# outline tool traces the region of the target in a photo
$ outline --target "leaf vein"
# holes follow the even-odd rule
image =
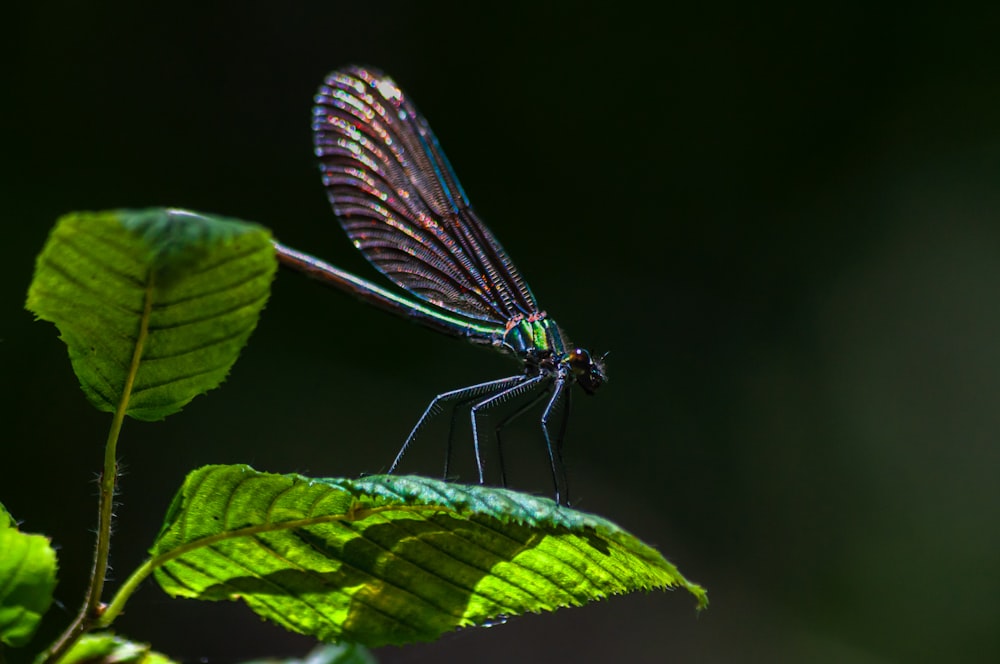
[[[228,359],[222,363],[202,370],[172,376],[168,379],[154,383],[145,384],[140,387],[135,387],[132,391],[132,396],[172,385],[172,384],[197,378],[204,375],[226,369],[232,364]],[[180,403],[184,399],[168,402],[171,403]]]
[[[143,362],[161,362],[178,358],[187,355],[193,354],[218,346],[224,345],[247,334],[252,331],[249,325],[247,327],[238,329],[230,334],[205,341],[194,346],[159,355],[150,354],[143,357]]]
[[[330,583],[314,570],[305,567],[281,555],[259,537],[255,535],[253,539],[258,546],[288,566],[293,567],[313,578],[324,587],[329,588],[330,591],[346,598],[348,603],[357,603],[403,626],[416,632],[420,631],[419,627],[408,622],[396,615],[386,611],[367,599],[359,592],[351,593]],[[395,587],[402,593],[412,594],[383,578],[379,577],[348,562],[342,557],[336,557],[319,549],[312,543],[299,535],[297,528],[288,530],[289,535],[313,549],[327,560],[333,559],[342,566],[352,570],[360,576],[382,582],[387,585]],[[328,620],[322,610],[317,608],[298,597],[296,599],[308,605],[334,625],[343,631],[347,631],[344,625],[338,624]],[[336,524],[343,525],[340,521]]]
[[[208,272],[215,270],[231,262],[245,260],[246,258],[265,251],[274,251],[272,243],[268,243],[255,246],[251,246],[239,253],[231,253],[227,254],[220,259],[212,263],[207,263],[185,273],[188,276],[194,278],[201,276]]]
[[[107,257],[92,253],[80,243],[65,234],[58,234],[53,237],[54,247],[61,245],[79,257],[85,259],[105,272],[115,277],[125,285],[134,289],[143,289],[146,283],[140,278],[118,269],[109,261]],[[128,259],[134,261],[135,257],[130,253],[122,252],[120,246],[110,242],[98,235],[88,234],[87,237],[103,245],[112,247],[116,252]]]
[[[473,586],[465,586],[425,568],[425,571],[462,590],[466,591],[471,595],[478,596],[500,607],[504,610],[512,613],[516,612],[516,608],[503,604],[501,600],[489,596]],[[421,543],[462,565],[475,569],[487,575],[493,576],[491,569],[477,564],[473,561],[467,561],[459,558],[429,540],[420,538]],[[457,534],[446,526],[437,522],[433,522],[435,526],[448,530],[453,535],[478,549],[500,557],[495,553]],[[414,536],[419,534],[405,527],[406,519],[395,519],[390,521],[395,526],[409,535]],[[540,599],[531,592],[515,583],[509,582],[509,584],[522,590],[527,594]],[[382,517],[384,521],[389,522],[389,520]]]
[[[237,278],[230,282],[219,284],[215,287],[170,300],[165,299],[157,306],[160,308],[167,308],[178,305],[187,304],[198,299],[212,296],[239,288],[253,281],[260,279],[268,274],[270,270],[266,268],[260,268],[247,275],[241,274]],[[186,273],[186,277],[194,277],[190,273]]]
[[[46,256],[39,261],[49,269],[59,274],[63,279],[88,295],[99,300],[102,307],[110,305],[132,317],[138,317],[142,315],[143,311],[132,309],[115,300],[107,300],[107,292],[100,290],[92,285],[88,284],[77,275],[68,271],[59,263]],[[62,297],[52,291],[42,290],[45,295],[54,299],[58,299],[69,304],[77,309],[83,308],[78,300]],[[88,313],[95,312],[96,307],[87,307]]]
[[[242,309],[258,308],[258,304],[267,299],[268,293],[263,293],[262,295],[235,303],[223,309],[216,309],[202,315],[170,323],[152,324],[149,327],[150,331],[161,332],[200,323],[210,322],[215,319],[224,317]],[[162,315],[167,311],[162,308],[158,308],[157,314]]]

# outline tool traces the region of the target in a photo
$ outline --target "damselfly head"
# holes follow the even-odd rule
[[[587,394],[592,395],[606,380],[604,356],[594,359],[587,350],[580,348],[575,348],[567,354],[565,361],[568,365],[573,376]]]

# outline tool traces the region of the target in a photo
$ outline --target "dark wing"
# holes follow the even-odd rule
[[[408,292],[439,307],[475,319],[503,324],[520,314],[526,316],[539,311],[532,294],[500,243],[472,211],[466,196],[426,120],[391,78],[375,70],[350,66],[330,74],[316,96],[313,121],[314,142],[331,204],[348,236],[376,268]]]

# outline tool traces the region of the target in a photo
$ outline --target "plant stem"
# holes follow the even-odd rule
[[[154,284],[152,271],[147,279],[144,308],[130,366],[122,390],[122,394],[113,417],[106,444],[103,469],[100,480],[99,515],[93,568],[86,601],[72,623],[44,654],[43,664],[51,664],[58,661],[81,636],[98,623],[104,608],[100,602],[107,574],[115,497],[118,476],[116,451],[135,380],[141,360],[145,342],[148,336],[148,325],[152,309]]]
[[[114,495],[117,476],[116,445],[123,424],[124,410],[120,404],[114,416],[105,451],[104,467],[100,482],[99,515],[93,568],[87,593],[87,600],[74,620],[46,654],[45,663],[56,662],[98,618],[101,612],[100,600],[105,582],[110,546],[111,524],[113,516]]]
[[[106,606],[96,625],[100,627],[108,627],[124,608],[124,605],[137,588],[156,568],[162,564],[161,558],[165,556],[159,556],[155,558],[148,559],[134,571],[130,577],[119,588],[112,599]]]

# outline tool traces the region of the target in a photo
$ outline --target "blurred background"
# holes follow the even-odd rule
[[[0,374],[3,378],[0,498],[28,531],[48,533],[61,552],[59,600],[39,638],[50,637],[74,615],[90,565],[96,486],[109,417],[86,404],[53,325],[35,322],[22,307],[36,256],[57,216],[75,210],[171,205],[258,221],[285,242],[377,281],[381,278],[351,246],[330,211],[311,152],[310,99],[327,71],[352,62],[378,66],[395,77],[428,117],[471,198],[528,279],[538,299],[575,342],[608,355],[610,382],[591,400],[578,391],[565,449],[577,508],[607,516],[655,546],[710,593],[712,606],[700,616],[683,592],[640,594],[447,635],[436,643],[378,650],[380,661],[887,662],[1000,662],[1000,90],[997,10],[979,14],[838,4],[768,12],[738,4],[649,12],[626,4],[347,3],[162,6],[58,2],[27,4],[9,16],[2,110],[3,279],[0,283]],[[343,477],[382,471],[433,394],[516,371],[509,360],[401,321],[283,271],[260,324],[226,384],[162,423],[127,422],[120,448],[123,466],[111,585],[138,566],[184,473],[201,464],[246,462],[267,471]],[[307,652],[312,642],[261,622],[241,605],[173,601],[147,582],[115,627],[177,658],[217,662]],[[549,495],[543,447],[534,423],[526,422],[511,434],[509,478],[515,488]],[[440,473],[442,428],[420,440],[404,471]],[[474,477],[469,456],[456,471]]]

